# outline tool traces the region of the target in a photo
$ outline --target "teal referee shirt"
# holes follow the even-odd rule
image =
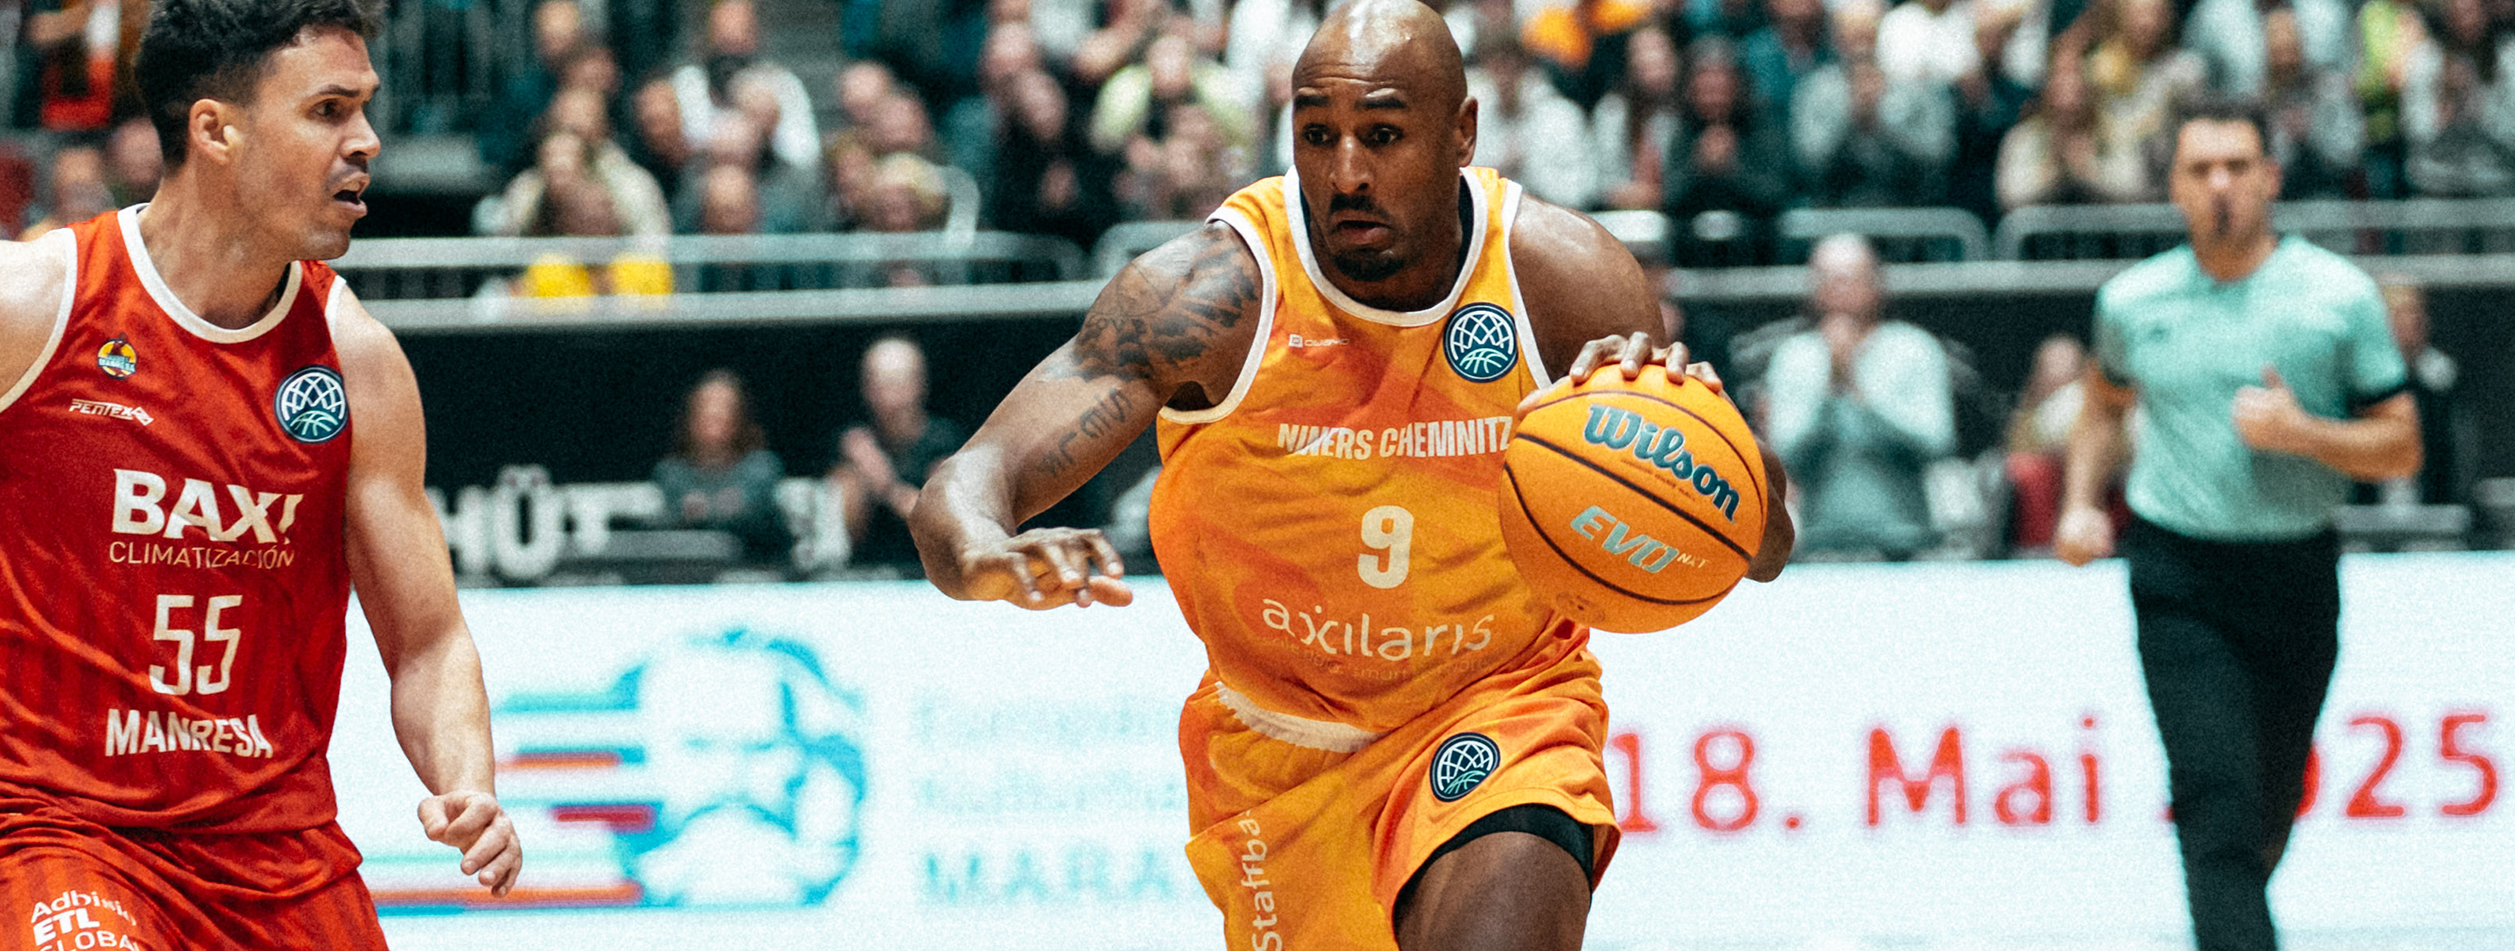
[[[2346,475],[2303,457],[2254,450],[2243,443],[2233,424],[2232,406],[2239,388],[2263,385],[2263,367],[2274,366],[2306,412],[2332,419],[2354,418],[2358,411],[2404,391],[2406,375],[2376,283],[2354,264],[2299,237],[2289,236],[2247,278],[2221,283],[2201,268],[2189,244],[2143,261],[2109,281],[2097,292],[2094,344],[2102,371],[2114,384],[2135,389],[2140,412],[2126,491],[2128,504],[2139,517],[2180,534],[2219,541],[2272,541],[2304,538],[2324,530],[2352,484]]]

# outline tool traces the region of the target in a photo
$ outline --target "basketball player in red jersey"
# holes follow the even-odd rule
[[[1137,258],[1101,293],[1076,337],[1026,377],[964,449],[932,474],[913,521],[929,576],[949,595],[1039,608],[1131,601],[1117,556],[1095,531],[1015,528],[1081,484],[1159,417],[1164,466],[1152,507],[1153,538],[1190,627],[1206,642],[1211,668],[1182,714],[1192,833],[1187,855],[1225,920],[1227,947],[1255,950],[1577,948],[1592,891],[1617,837],[1601,760],[1606,718],[1586,630],[1537,602],[1508,562],[1496,517],[1501,449],[1514,405],[1553,380],[1614,368],[1632,377],[1652,360],[1685,367],[1682,347],[1654,348],[1657,300],[1634,259],[1593,220],[1528,197],[1489,170],[1471,168],[1478,108],[1466,95],[1460,54],[1438,14],[1414,0],[1357,0],[1330,13],[1295,68],[1294,173],[1241,190],[1201,230]],[[1778,462],[1768,451],[1770,528],[1753,556],[1752,577],[1775,578],[1792,545]]]
[[[339,692],[347,599],[355,586],[391,679],[391,713],[402,747],[431,794],[417,808],[425,833],[462,851],[460,868],[500,894],[512,887],[522,855],[494,793],[487,710],[476,650],[458,609],[448,557],[423,489],[424,431],[416,381],[396,342],[320,260],[345,252],[379,143],[362,110],[378,85],[364,46],[377,16],[359,0],[158,0],[135,66],[169,169],[154,200],[0,250],[0,605],[0,850],[0,949],[380,949],[385,946],[352,844],[338,827],[326,755]]]

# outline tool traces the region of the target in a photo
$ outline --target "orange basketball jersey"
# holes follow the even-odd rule
[[[233,861],[218,878],[270,891],[295,891],[349,872],[358,856],[338,830],[326,757],[339,690],[349,583],[344,542],[344,491],[353,435],[328,317],[347,292],[330,269],[316,262],[295,263],[269,313],[244,329],[221,329],[192,313],[166,289],[139,238],[137,209],[125,209],[39,238],[64,255],[75,271],[43,355],[0,399],[0,671],[0,720],[0,796],[43,800],[104,828],[259,838],[256,854]]]
[[[1502,453],[1519,399],[1547,383],[1507,253],[1521,189],[1487,168],[1462,172],[1469,199],[1467,263],[1445,300],[1420,312],[1393,313],[1356,302],[1330,284],[1311,248],[1296,180],[1291,175],[1259,182],[1237,193],[1211,217],[1234,228],[1261,264],[1265,305],[1248,362],[1230,395],[1209,411],[1163,411],[1160,438],[1164,467],[1152,503],[1152,537],[1189,624],[1205,642],[1224,700],[1246,717],[1280,713],[1278,727],[1298,732],[1302,721],[1327,721],[1329,735],[1296,742],[1345,748],[1397,727],[1489,675],[1551,662],[1585,645],[1587,632],[1535,601],[1505,552],[1495,511]]]

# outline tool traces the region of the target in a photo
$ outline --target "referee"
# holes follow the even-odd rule
[[[2257,111],[2216,103],[2188,113],[2178,125],[2168,190],[2188,222],[2189,243],[2137,264],[2099,289],[2093,323],[2098,363],[2090,372],[2084,409],[2070,436],[2057,554],[2075,566],[2113,553],[2115,532],[2099,501],[2124,451],[2121,427],[2133,404],[2141,409],[2125,492],[2134,517],[2123,536],[2141,665],[2167,757],[2172,802],[2197,946],[2204,951],[2267,951],[2277,946],[2265,888],[2285,846],[2300,798],[2314,728],[2333,670],[2338,646],[2338,548],[2330,517],[2355,480],[2376,482],[2413,474],[2422,466],[2417,416],[2378,286],[2351,262],[2297,237],[2277,236],[2268,220],[2282,170],[2265,152],[2265,121]]]

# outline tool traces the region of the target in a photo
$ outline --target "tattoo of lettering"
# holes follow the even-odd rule
[[[1239,323],[1259,294],[1259,280],[1255,262],[1225,225],[1209,224],[1196,241],[1161,248],[1119,274],[1095,302],[1075,338],[1071,364],[1059,368],[1060,375],[1088,379],[1110,376],[1144,379],[1159,365],[1176,368],[1202,357],[1225,331]]]
[[[1080,414],[1074,427],[1061,436],[1055,448],[1041,459],[1041,471],[1050,478],[1063,477],[1079,464],[1073,452],[1078,442],[1087,444],[1125,431],[1126,419],[1136,410],[1138,401],[1129,397],[1124,388],[1113,388]]]

